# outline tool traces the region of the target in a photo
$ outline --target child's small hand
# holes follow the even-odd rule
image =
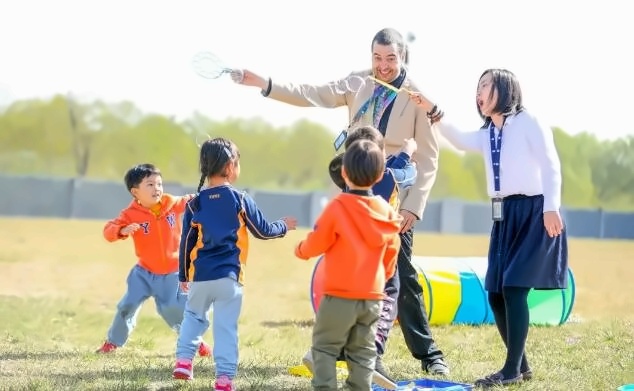
[[[425,98],[422,93],[418,92],[411,91],[409,94],[410,95],[410,99],[416,104],[420,106],[424,106],[423,105]]]
[[[410,99],[418,106],[424,109],[428,113],[433,109],[434,105],[431,101],[420,92],[416,92],[412,91],[411,93],[410,91]]]
[[[285,217],[281,219],[286,224],[287,228],[287,230],[295,230],[297,225],[297,221],[296,218],[292,217]]]
[[[179,282],[180,290],[185,293],[187,293],[189,290],[189,282]]]
[[[120,234],[123,236],[127,236],[133,233],[142,227],[137,223],[133,223],[129,225],[125,227],[124,227],[120,230]]]
[[[415,138],[409,138],[404,140],[402,148],[402,152],[404,152],[407,154],[411,157],[417,150],[417,142],[413,139]]]

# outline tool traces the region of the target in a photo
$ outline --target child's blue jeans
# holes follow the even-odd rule
[[[117,306],[117,311],[107,335],[108,341],[119,347],[123,346],[127,341],[130,334],[136,325],[136,319],[141,306],[148,298],[153,297],[156,304],[157,311],[171,328],[178,331],[182,322],[184,309],[187,297],[179,288],[178,273],[174,273],[163,275],[154,274],[136,264],[131,270],[127,278],[127,291]]]
[[[191,282],[187,302],[177,344],[176,353],[177,360],[192,360],[196,353],[198,345],[209,326],[209,314],[213,305],[213,325],[212,329],[214,342],[213,349],[213,355],[216,366],[216,376],[226,375],[233,379],[237,373],[238,361],[238,321],[241,311],[243,292],[242,285],[232,278],[224,278],[216,280]]]

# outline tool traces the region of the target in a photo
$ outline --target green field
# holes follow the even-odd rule
[[[0,262],[2,269],[0,280],[0,390],[210,390],[213,385],[213,359],[198,359],[195,363],[195,381],[187,383],[172,381],[171,374],[176,337],[156,314],[153,303],[149,302],[143,308],[136,329],[127,345],[112,355],[100,356],[93,353],[103,341],[117,302],[124,291],[125,277],[135,261],[131,242],[106,243],[101,234],[103,222],[91,221],[0,218]],[[634,300],[632,293],[634,274],[634,241],[570,240],[570,259],[577,285],[577,295],[570,322],[560,327],[534,327],[530,329],[527,350],[535,375],[532,381],[507,389],[514,390],[615,390],[619,385],[634,381]],[[298,364],[309,346],[313,318],[308,289],[314,261],[305,262],[294,258],[292,248],[307,231],[296,231],[284,239],[267,242],[252,240],[246,279],[244,306],[240,324],[240,366],[237,384],[239,390],[310,390],[310,379],[288,375],[288,367]],[[452,369],[451,381],[470,382],[501,367],[505,352],[494,326],[435,326],[433,332]],[[424,234],[415,238],[415,254],[434,256],[479,256],[487,254],[487,237],[432,235]],[[409,355],[397,327],[391,335],[385,362],[395,377],[405,380],[424,377],[418,362]],[[212,342],[210,331],[205,338]]]

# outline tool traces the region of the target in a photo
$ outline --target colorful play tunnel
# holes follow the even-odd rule
[[[451,324],[485,324],[494,322],[484,286],[487,264],[487,257],[427,257],[413,256],[412,263],[418,272],[419,282],[423,288],[425,305],[430,323],[434,325]],[[565,323],[569,317],[574,303],[575,291],[575,281],[572,272],[569,268],[569,279],[567,289],[557,290],[532,290],[528,295],[530,323],[534,325],[559,325]],[[323,263],[320,257],[314,268],[311,284],[311,292],[313,311],[317,309],[323,293]]]

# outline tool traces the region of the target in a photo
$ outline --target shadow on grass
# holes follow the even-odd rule
[[[63,352],[58,351],[44,352],[37,352],[17,351],[15,352],[0,352],[0,361],[5,360],[48,360],[71,359],[83,356],[85,354],[82,352],[75,352],[71,351]]]
[[[308,328],[314,326],[314,318],[309,320],[294,320],[272,321],[265,321],[261,322],[262,327],[272,328],[293,327]]]

